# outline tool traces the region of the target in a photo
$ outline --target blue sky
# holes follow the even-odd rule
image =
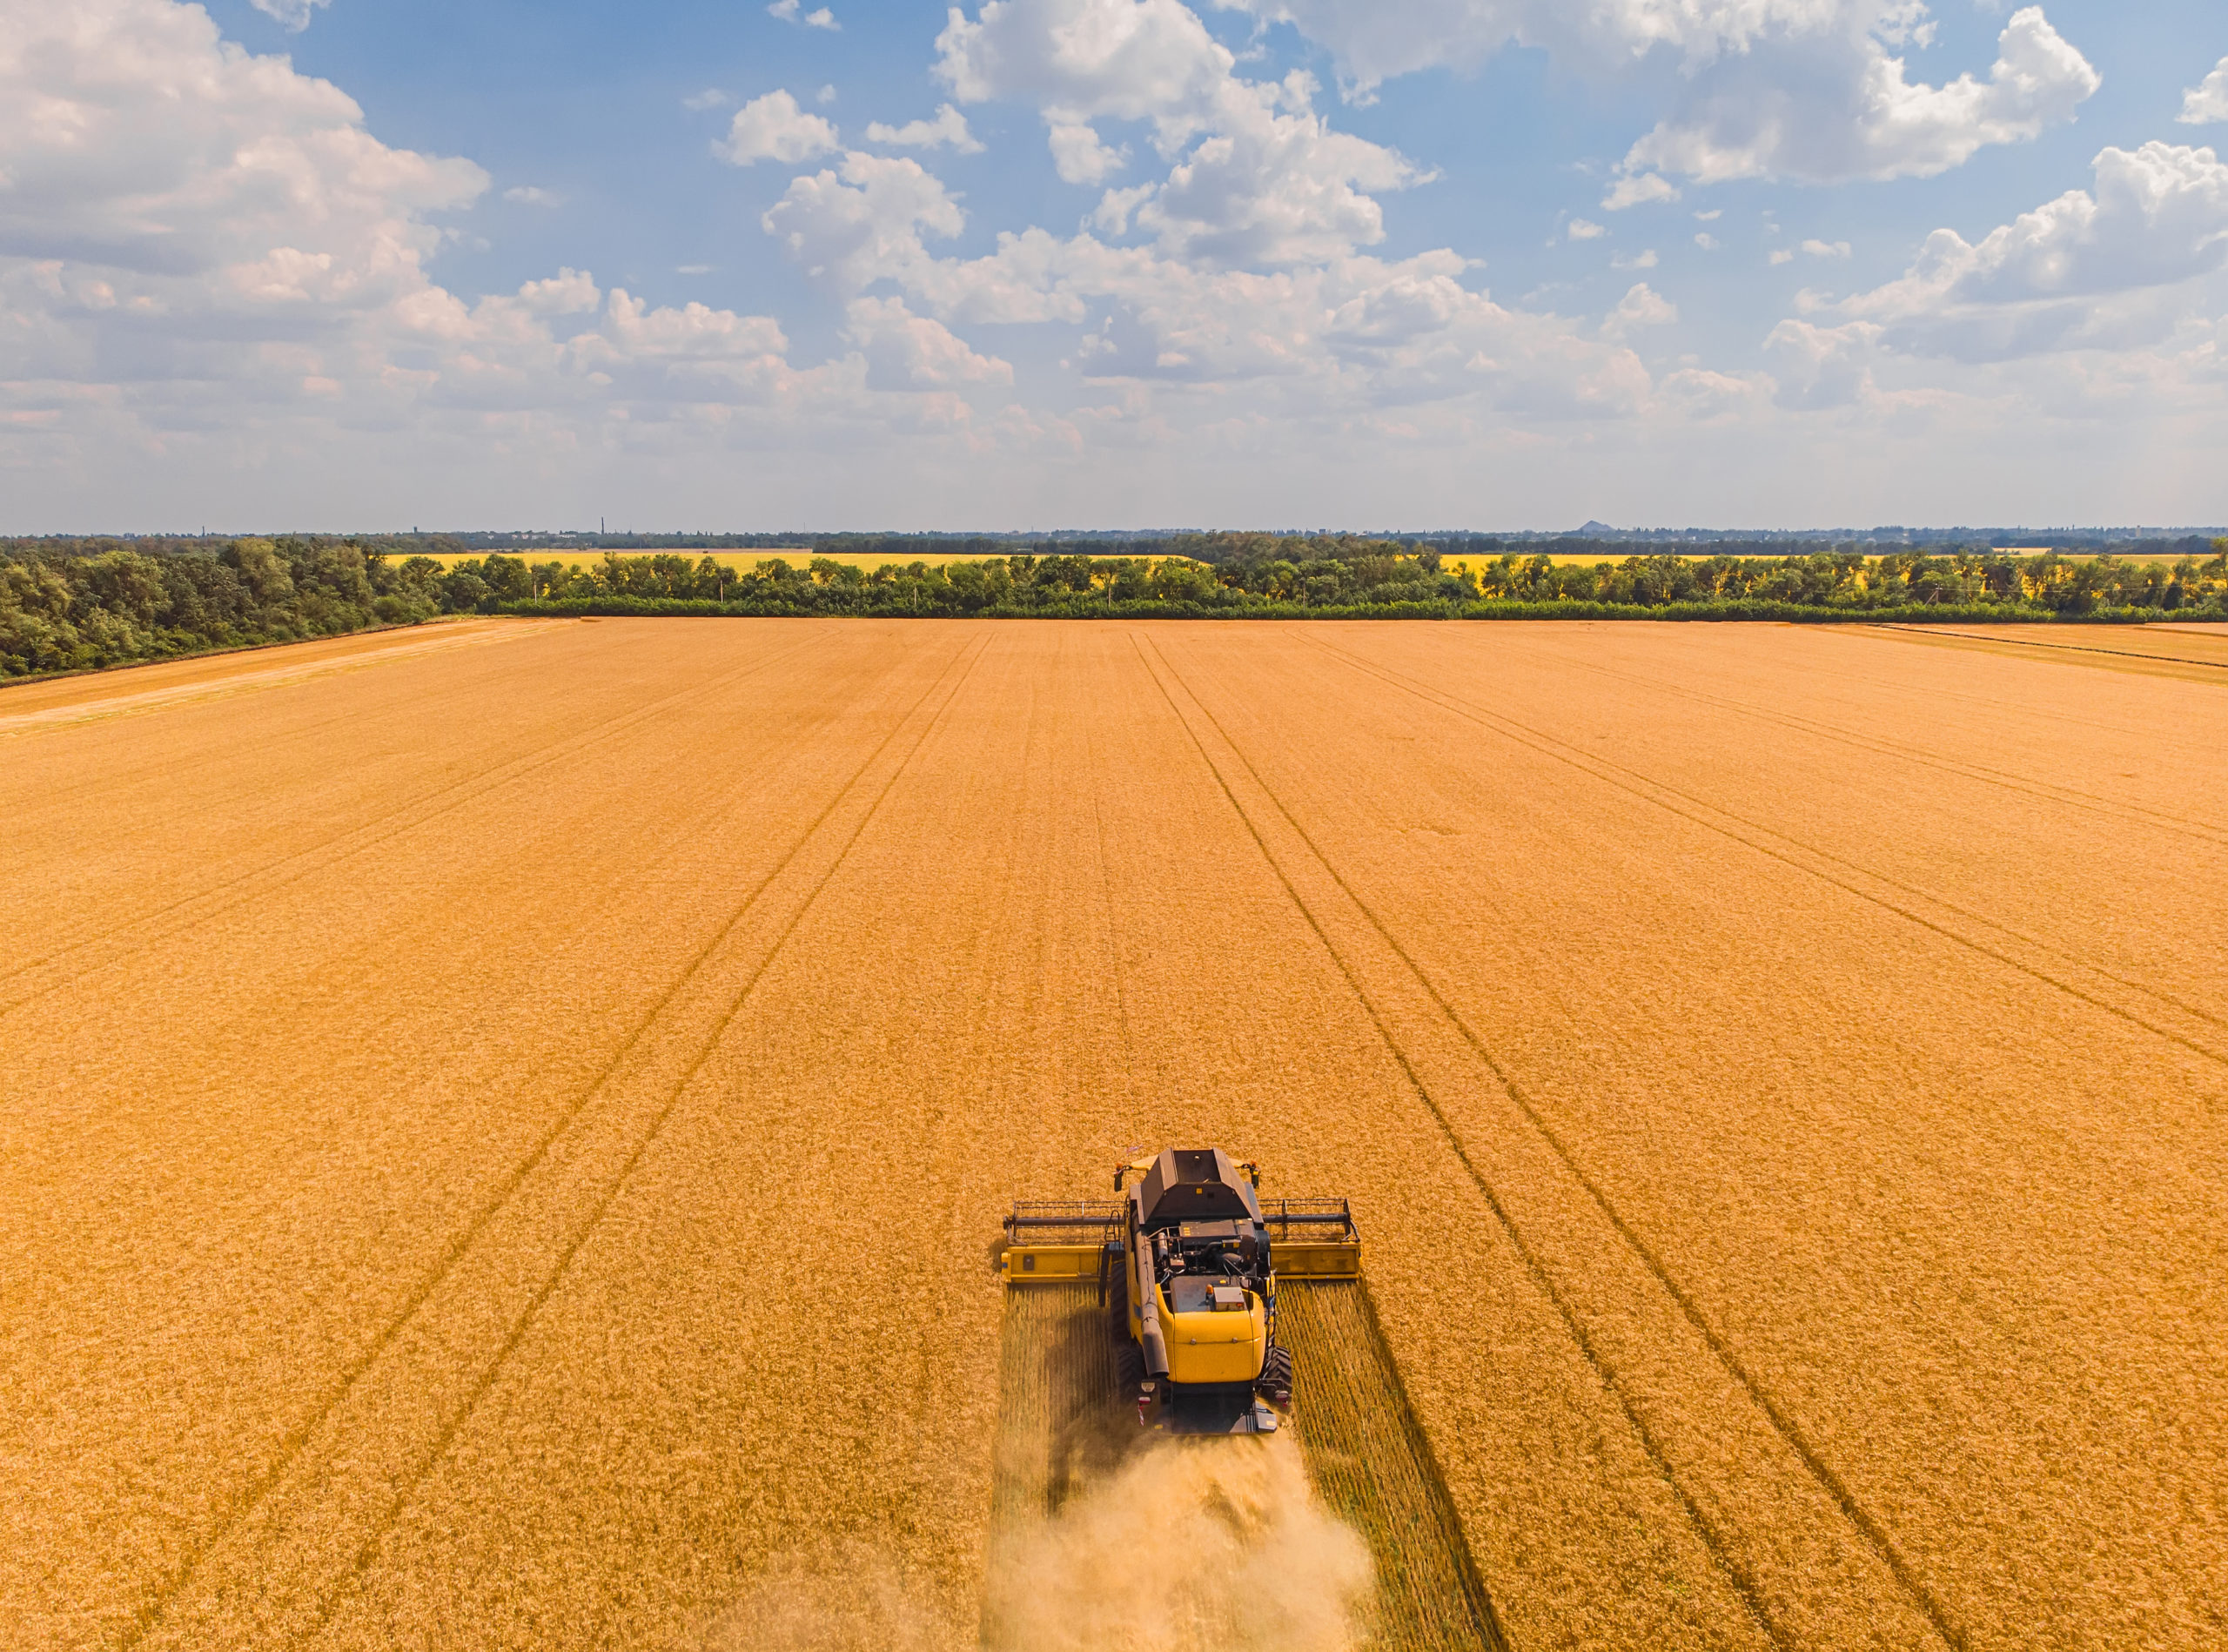
[[[893,3],[598,5],[411,0],[0,3],[0,460],[11,531],[225,526],[1024,527],[1218,525],[1367,527],[2216,522],[2228,518],[2219,454],[2228,429],[2228,11],[2213,3],[2002,5],[1859,0],[984,0],[957,9]]]

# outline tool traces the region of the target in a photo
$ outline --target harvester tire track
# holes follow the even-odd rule
[[[1146,655],[1144,642],[1133,633],[1141,659],[1198,754],[1288,898],[1348,987],[1416,1099],[1424,1107],[1522,1261],[1527,1276],[1553,1307],[1603,1391],[1614,1400],[1654,1468],[1678,1501],[1694,1534],[1762,1635],[1775,1646],[1792,1652],[1797,1643],[1774,1621],[1755,1580],[1731,1553],[1675,1470],[1661,1441],[1632,1401],[1567,1297],[1510,1215],[1492,1184],[1472,1157],[1353,970],[1273,854],[1256,823]],[[1162,655],[1162,665],[1181,686],[1182,680]],[[1192,696],[1210,722],[1213,716]]]
[[[1436,1454],[1419,1420],[1365,1279],[1289,1284],[1278,1293],[1279,1323],[1297,1354],[1305,1359],[1306,1404],[1297,1412],[1295,1426],[1305,1447],[1343,1438],[1352,1454],[1332,1453],[1310,1462],[1319,1487],[1335,1506],[1347,1497],[1362,1503],[1407,1504],[1408,1515],[1426,1532],[1439,1527],[1453,1576],[1419,1578],[1413,1560],[1423,1559],[1428,1573],[1429,1538],[1419,1557],[1406,1541],[1386,1543],[1392,1564],[1379,1566],[1379,1607],[1396,1596],[1405,1624],[1375,1623],[1371,1645],[1390,1628],[1395,1646],[1460,1647],[1469,1652],[1481,1642],[1486,1652],[1511,1652],[1507,1629],[1461,1531]],[[1373,1539],[1386,1524],[1379,1519],[1359,1522]],[[1371,1434],[1378,1435],[1375,1451],[1359,1449]]]
[[[1318,645],[1353,668],[1454,714],[1508,740],[1733,843],[1737,843],[2014,970],[2208,1060],[2228,1066],[2228,1054],[2151,1021],[2003,951],[1755,840],[1643,789],[1643,786],[1681,798],[1700,809],[1752,825],[1740,817],[1614,763],[1578,753],[1551,736],[1464,702],[1380,669],[1325,642]],[[2077,966],[2179,1009],[2185,1008],[2167,995],[2084,964]],[[1950,910],[1960,909],[1882,876],[1878,880]],[[1616,769],[1642,782],[1635,786],[1601,770]],[[2217,1024],[2228,1024],[2203,1011],[2191,1011],[2194,1016]],[[2072,961],[2062,951],[2037,942],[2038,948]],[[1798,843],[1803,853],[1839,860]],[[1797,841],[1768,832],[1792,844]]]
[[[165,756],[133,767],[111,766],[77,784],[42,789],[37,799],[43,808],[75,800],[94,792],[130,792],[171,769],[175,760]],[[250,767],[263,755],[359,720],[360,714],[350,712],[268,733],[256,739],[225,746],[227,758]],[[384,663],[465,652],[476,645],[466,641],[367,654],[359,662],[338,661],[329,669],[265,685],[288,687],[322,682],[326,677]],[[303,646],[292,641],[180,657],[185,660],[225,658],[232,655]],[[230,697],[212,693],[202,701],[187,700],[145,708],[149,715]],[[537,621],[533,629],[513,637],[488,637],[487,642],[515,641],[563,622]],[[66,675],[111,675],[141,668],[138,666],[118,666]],[[55,677],[37,677],[0,683],[0,696],[8,688],[55,681]],[[346,636],[363,636],[408,630],[410,627],[379,627]],[[85,726],[82,722],[25,733],[57,733]],[[6,722],[6,699],[0,697],[0,726]],[[144,662],[151,666],[174,662],[164,661]],[[87,718],[84,722],[107,722],[107,718]]]
[[[59,786],[41,791],[37,801],[41,807],[52,807],[100,792],[130,794],[172,770],[175,760],[164,757],[132,768],[115,767],[72,786]],[[357,721],[355,714],[348,713],[322,719],[256,740],[228,745],[225,749],[227,757],[246,767],[256,766],[266,755],[291,744],[297,744]]]
[[[1469,1046],[1623,1240],[1659,1283],[1726,1371],[1750,1397],[1759,1411],[1886,1566],[1947,1645],[1963,1649],[1967,1639],[1902,1554],[1880,1522],[1868,1512],[1796,1424],[1770,1396],[1661,1260],[1579,1163],[1575,1156],[1490,1050],[1370,905],[1362,899],[1256,769],[1211,710],[1185,684],[1186,691],[1314,858],[1373,928],[1460,1038]],[[1523,1244],[1457,1135],[1379,1021],[1379,1029],[1465,1164],[1521,1249]],[[1575,1320],[1559,1296],[1556,1303],[1575,1331]],[[1524,1249],[1528,1266],[1539,1267],[1528,1248]],[[1363,991],[1348,970],[1358,995]],[[1225,784],[1235,807],[1238,800]],[[1171,665],[1171,674],[1182,682]]]
[[[913,761],[926,744],[990,645],[987,637],[976,644],[959,675],[818,879],[789,915],[730,1002],[587,1217],[567,1240],[556,1261],[513,1323],[454,1415],[445,1424],[422,1462],[400,1489],[359,1548],[341,1584],[323,1601],[310,1627],[291,1637],[297,1645],[322,1631],[353,1588],[366,1576],[379,1551],[421,1486],[445,1458],[466,1424],[470,1420],[585,1244],[594,1233],[762,980],[849,856]],[[950,674],[949,667],[928,692],[932,695]],[[875,749],[877,757],[896,735],[893,733]],[[811,835],[809,830],[798,840],[800,850]],[[849,794],[856,776],[836,801]]]
[[[733,685],[809,646],[809,641],[776,651],[737,669],[614,715],[588,729],[573,732],[533,752],[441,786],[373,819],[282,857],[174,900],[129,920],[123,930],[149,924],[195,903],[210,901],[279,870],[306,862],[291,875],[215,906],[77,972],[0,1006],[0,1017],[102,969],[113,967],[196,925],[297,882],[327,864],[338,863],[449,813],[512,782],[586,749],[681,702]],[[109,930],[73,940],[0,973],[2,984],[117,934]],[[393,827],[373,837],[364,836],[383,827]]]
[[[1970,923],[1976,923],[1986,930],[1991,930],[2041,952],[2047,952],[2051,957],[2091,974],[2097,974],[2113,984],[2164,1004],[2198,1021],[2209,1021],[2218,1028],[2228,1028],[2228,1017],[2193,1004],[2184,1004],[2173,994],[2141,981],[2136,981],[2076,957],[2066,950],[2021,930],[2016,930],[2006,923],[2001,923],[1982,912],[1975,912],[1954,901],[1898,878],[1892,878],[1883,872],[1876,872],[1829,850],[1823,850],[1783,831],[1779,831],[1727,808],[1721,802],[1715,802],[1681,789],[1632,767],[1587,751],[1577,751],[1577,748],[1541,731],[1481,705],[1472,700],[1464,700],[1461,695],[1417,680],[1357,654],[1319,638],[1312,638],[1317,644],[1353,667],[1406,694],[1428,700],[1438,695],[1440,700],[1434,700],[1442,711],[1455,711],[1456,715],[1470,715],[1473,722],[1480,718],[1499,718],[1539,740],[1562,749],[1567,759],[1574,755],[1580,760],[1580,768],[1594,762],[1606,769],[1614,769],[1648,787],[1653,787],[1702,809],[1723,816],[1728,821],[1736,821],[1751,831],[1761,831],[1768,838],[1775,838],[1821,861],[1827,861],[1876,883],[1883,883],[1891,890],[1898,890],[1912,898],[1942,907],[1947,912],[1955,912]],[[1671,684],[1658,684],[1654,678],[1641,678],[1618,671],[1610,671],[1603,667],[1588,667],[1627,682],[1639,682],[1646,687],[1661,687],[1671,695],[1681,691]],[[1719,696],[1687,691],[1687,697],[1732,711],[1747,711],[1750,707],[1741,707],[1732,700],[1720,700]],[[1755,715],[1774,715],[1774,720],[1784,720],[1794,727],[1799,721],[1775,717],[1775,714],[1764,714],[1759,710]],[[1500,729],[1492,729],[1500,735]]]
[[[191,1544],[138,1612],[117,1648],[129,1652],[155,1630],[211,1553],[270,1495],[323,1424],[343,1405],[531,1177],[727,937],[754,909],[760,897],[805,848],[923,704],[930,699],[964,655],[964,645],[929,687],[893,722],[889,731],[687,964],[573,1101],[562,1111],[444,1248],[396,1312],[345,1368],[308,1415],[286,1434],[276,1456],[252,1479],[201,1539]]]
[[[1106,924],[1110,973],[1123,1056],[1125,1112],[1133,1113],[1139,1096],[1135,1067],[1136,1043],[1129,1007],[1129,995],[1106,843],[1104,771],[1091,724],[1086,722],[1084,735],[1089,776],[1097,890]]]
[[[82,937],[0,974],[0,983],[13,981],[112,937],[151,924],[196,903],[215,902],[181,923],[157,930],[74,973],[61,977],[0,1005],[0,1017],[148,950],[224,914],[292,885],[329,865],[341,863],[458,809],[495,790],[590,748],[681,702],[725,689],[812,645],[810,637],[731,671],[617,715],[588,730],[570,734],[540,750],[448,784],[358,827],[129,919],[121,930]],[[268,880],[242,892],[241,885]],[[285,876],[271,876],[290,867]]]
[[[2044,642],[2024,637],[2004,636],[1973,637],[1970,632],[1916,625],[1896,628],[1871,623],[1862,628],[1868,631],[1885,632],[1891,635],[1911,635],[1961,640],[1981,641],[2004,646],[2028,648],[2043,651],[2095,654],[2141,661],[2159,661],[2192,666],[2228,674],[2228,662],[2178,656],[2151,655],[2124,649],[2111,649],[2090,645]]]
[[[753,781],[742,778],[718,796],[687,814],[676,813],[655,824],[660,836],[654,841],[647,836],[639,841],[654,859],[667,853],[670,845],[701,841],[708,829],[731,811],[740,796],[747,796]],[[632,1046],[631,1043],[618,1051],[614,1060],[623,1060]],[[592,1083],[601,1084],[608,1078],[610,1069],[607,1068]],[[232,1226],[243,1225],[252,1219],[243,1213]],[[209,1232],[232,1232],[230,1226]],[[716,935],[712,944],[719,944]]]
[[[1932,753],[1900,741],[1858,733],[1829,723],[1761,707],[1668,680],[1551,652],[1547,655],[1560,668],[1576,669],[1647,688],[1653,693],[1708,706],[1877,755],[1904,762],[2040,800],[2097,814],[2117,823],[2176,832],[2217,844],[2228,843],[2228,832],[2215,823],[2166,813]],[[1347,652],[1318,638],[1319,645],[1343,654]]]
[[[1444,689],[1437,688],[1317,638],[1320,647],[1394,688],[1428,699],[1440,695],[1444,710],[1463,708],[1480,717],[1499,717],[1586,762],[1599,764],[1812,856],[1940,908],[2134,992],[2151,997],[2196,1019],[2228,1029],[2228,1017],[2185,1002],[2166,991],[2081,959],[2062,948],[1963,906],[1945,897],[1807,843],[1608,758],[1579,752],[1565,742]],[[1741,709],[1735,703],[1706,695],[1689,695],[1728,708]],[[1652,684],[1652,680],[1609,672],[1625,680]]]

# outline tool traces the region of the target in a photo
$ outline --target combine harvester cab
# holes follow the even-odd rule
[[[1218,1149],[1171,1149],[1117,1168],[1115,1201],[1018,1201],[1007,1219],[1002,1273],[1008,1286],[1096,1281],[1108,1313],[1124,1391],[1135,1398],[1141,1424],[1174,1434],[1273,1433],[1292,1394],[1293,1363],[1276,1333],[1278,1284],[1359,1277],[1360,1241],[1345,1199],[1260,1199],[1258,1169]]]

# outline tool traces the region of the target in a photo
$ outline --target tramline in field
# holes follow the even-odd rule
[[[1123,1392],[1135,1394],[1140,1425],[1174,1434],[1263,1434],[1274,1432],[1292,1393],[1292,1356],[1276,1334],[1278,1281],[1359,1279],[1362,1246],[1344,1198],[1260,1199],[1258,1166],[1212,1149],[1170,1149],[1123,1164],[1113,1173],[1119,1199],[1111,1201],[1017,1201],[1006,1220],[1002,1274],[1009,1286],[1096,1279],[1117,1346]]]

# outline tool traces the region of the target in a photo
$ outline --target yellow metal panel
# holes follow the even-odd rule
[[[1359,1240],[1335,1241],[1301,1241],[1285,1240],[1276,1243],[1273,1252],[1274,1272],[1279,1278],[1298,1279],[1349,1279],[1360,1277],[1362,1260]]]
[[[1002,1275],[1008,1285],[1036,1283],[1071,1283],[1079,1279],[1097,1279],[1100,1269],[1101,1246],[1096,1246],[1030,1245],[1009,1246],[1003,1255]]]
[[[1244,1313],[1230,1311],[1177,1313],[1167,1308],[1165,1292],[1162,1293],[1162,1320],[1171,1380],[1178,1383],[1245,1382],[1258,1376],[1266,1351],[1266,1315],[1260,1299],[1249,1294],[1249,1311]]]

